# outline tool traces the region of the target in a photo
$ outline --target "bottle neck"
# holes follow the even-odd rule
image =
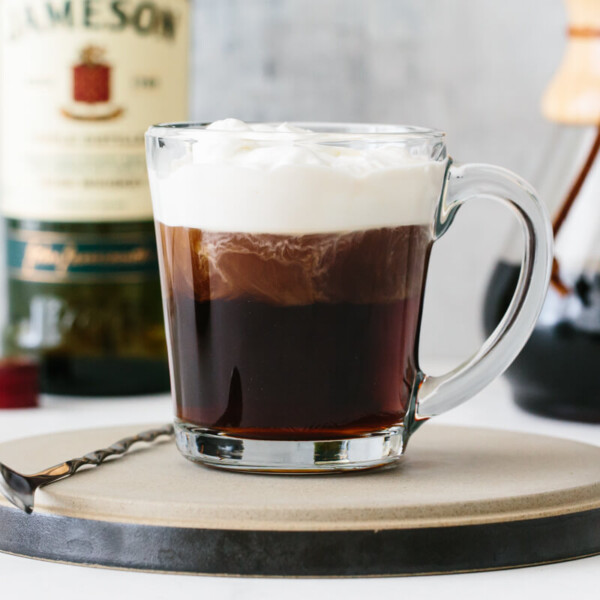
[[[561,65],[542,98],[542,112],[547,119],[558,123],[574,125],[600,125],[600,0],[566,0],[568,16],[567,44]]]
[[[574,29],[575,31],[584,32],[588,30],[591,32],[596,31],[600,31],[600,2],[597,0],[565,0],[569,25],[569,29]]]

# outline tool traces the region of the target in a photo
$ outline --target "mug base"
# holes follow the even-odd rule
[[[176,444],[180,452],[189,460],[213,467],[236,471],[279,474],[323,474],[349,471],[366,470],[393,464],[400,458],[404,450],[404,427],[398,426],[347,439],[299,440],[263,440],[238,437],[219,431],[176,420],[174,424]]]

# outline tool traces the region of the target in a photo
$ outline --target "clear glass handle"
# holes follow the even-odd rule
[[[429,376],[422,374],[416,400],[415,423],[450,410],[473,396],[503,372],[517,356],[532,331],[544,300],[551,272],[553,242],[550,222],[544,207],[539,201],[532,187],[525,181],[506,169],[483,164],[450,165],[447,174],[447,185],[436,215],[435,232],[436,239],[443,235],[450,225],[459,208],[466,202],[473,199],[491,199],[502,203],[513,210],[521,224],[525,242],[520,275],[515,293],[505,315],[495,330],[476,353],[457,368],[442,376]]]

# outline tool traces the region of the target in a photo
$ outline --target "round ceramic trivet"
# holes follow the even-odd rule
[[[600,553],[600,448],[548,437],[500,431],[427,425],[410,442],[408,451],[396,468],[355,474],[288,476],[241,474],[203,467],[181,458],[171,441],[141,447],[123,457],[37,491],[35,513],[27,515],[0,498],[0,551],[55,561],[139,570],[215,574],[285,576],[365,576],[446,573],[515,567],[565,560]],[[142,425],[61,433],[23,439],[0,445],[0,460],[27,474],[106,445],[148,427]]]

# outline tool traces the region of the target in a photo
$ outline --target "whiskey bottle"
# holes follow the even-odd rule
[[[8,316],[3,338],[5,353],[36,356],[40,363],[40,384],[42,392],[80,396],[143,394],[168,390],[169,381],[156,249],[144,155],[143,133],[151,123],[186,119],[187,104],[188,0],[0,0],[2,96],[0,115],[2,182],[1,210],[5,226]]]

